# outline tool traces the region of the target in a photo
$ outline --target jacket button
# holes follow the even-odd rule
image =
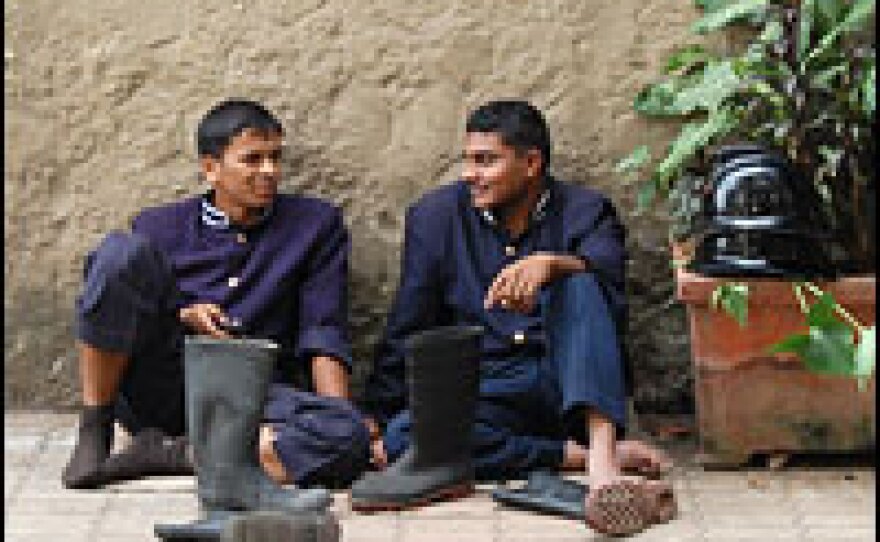
[[[524,344],[526,341],[526,337],[525,333],[521,331],[518,331],[513,334],[513,342],[517,344]]]
[[[247,236],[243,233],[238,233],[236,236],[236,241],[241,244],[243,244],[247,242]]]
[[[512,245],[509,245],[505,247],[505,254],[508,256],[514,256],[516,253],[516,247]]]
[[[227,282],[228,286],[231,288],[236,288],[240,283],[240,279],[237,277],[230,277]]]

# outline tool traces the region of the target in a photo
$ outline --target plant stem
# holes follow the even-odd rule
[[[851,314],[843,308],[840,304],[835,301],[834,306],[835,312],[843,318],[848,323],[857,330],[861,334],[865,327]],[[822,296],[825,292],[811,282],[805,282],[801,284],[807,287],[815,296]]]
[[[799,303],[800,308],[803,314],[807,314],[808,310],[808,305],[802,290],[803,283],[794,283],[793,286],[795,295]]]

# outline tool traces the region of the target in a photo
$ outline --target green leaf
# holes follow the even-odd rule
[[[810,326],[808,334],[797,334],[789,336],[771,347],[771,353],[790,352],[796,354],[803,362],[808,369],[816,373],[840,376],[855,376],[854,360],[855,352],[852,329],[840,322],[840,326],[818,327]]]
[[[850,68],[847,64],[837,64],[818,72],[811,78],[812,84],[817,87],[831,90],[834,86],[834,82],[835,78],[844,73]]]
[[[731,60],[708,64],[693,86],[685,87],[676,94],[672,108],[684,114],[688,114],[698,110],[712,110],[718,108],[723,101],[737,92],[741,84],[741,78],[735,71]]]
[[[782,39],[784,31],[782,24],[776,20],[770,20],[764,27],[760,35],[758,36],[757,41],[764,44],[774,43]]]
[[[648,116],[659,116],[663,117],[688,115],[697,111],[709,111],[717,108],[727,99],[734,95],[742,87],[743,79],[737,72],[733,60],[707,62],[701,69],[686,75],[674,76],[657,83],[646,85],[635,98],[633,106],[636,111]]]
[[[822,293],[813,305],[808,308],[806,317],[809,328],[808,333],[789,336],[772,347],[770,352],[791,352],[796,354],[810,370],[818,373],[842,376],[859,376],[868,365],[869,361],[856,359],[855,331],[851,325],[840,320],[836,314],[838,305],[830,293]],[[873,351],[868,351],[869,347],[865,346],[866,353],[862,355],[871,357],[870,365],[873,365]]]
[[[667,184],[686,162],[694,156],[697,152],[705,147],[715,138],[732,130],[735,125],[735,120],[732,113],[726,109],[720,109],[711,113],[705,121],[692,122],[684,125],[680,133],[670,145],[667,155],[655,171],[658,181],[662,183]]]
[[[824,373],[847,376],[854,376],[854,357],[855,353],[853,337],[853,330],[845,324],[840,324],[821,327],[811,326],[809,331],[810,345],[804,357],[804,361],[811,370]]]
[[[869,116],[873,116],[876,110],[876,67],[873,63],[868,67],[862,87],[862,99],[864,110]]]
[[[822,37],[818,44],[809,54],[804,62],[808,62],[813,59],[823,54],[835,41],[839,36],[845,33],[863,28],[865,23],[869,20],[875,8],[875,0],[855,0],[843,20]]]
[[[656,183],[653,179],[644,182],[639,186],[636,198],[636,213],[638,214],[642,213],[648,209],[655,199],[657,195],[657,187]]]
[[[680,114],[679,110],[674,109],[675,97],[678,89],[677,89],[675,80],[668,80],[657,83],[646,85],[637,95],[633,102],[633,108],[638,112],[648,116],[676,116]]]
[[[749,292],[748,285],[741,283],[724,283],[713,289],[712,296],[712,305],[717,308],[720,306],[727,314],[736,320],[740,327],[746,327],[748,316],[748,296]]]
[[[871,326],[862,330],[860,334],[859,342],[856,348],[854,374],[859,377],[868,377],[872,375],[875,367],[876,353],[876,330],[875,326]]]
[[[689,45],[674,52],[668,59],[663,73],[669,74],[680,70],[687,71],[697,65],[702,64],[714,58],[702,45]]]
[[[751,16],[762,14],[765,10],[770,0],[738,0],[709,11],[699,20],[692,25],[691,30],[699,34],[702,34],[725,27],[732,23],[739,21]]]
[[[847,326],[836,317],[835,310],[837,304],[832,294],[825,291],[809,309],[807,313],[807,322],[810,326],[819,327],[832,327],[839,324]]]
[[[641,145],[635,149],[627,156],[621,160],[616,164],[614,169],[616,173],[623,173],[635,170],[639,168],[651,158],[649,148],[645,145]]]
[[[780,108],[784,106],[786,97],[766,82],[766,81],[758,79],[750,83],[749,89],[775,107]]]
[[[804,59],[810,47],[811,34],[813,29],[813,22],[817,11],[816,0],[801,0],[799,15],[798,33],[797,42],[797,59]]]
[[[803,360],[804,354],[808,348],[810,340],[809,336],[805,334],[793,334],[786,337],[769,348],[769,353],[793,353]]]
[[[838,23],[844,10],[845,3],[840,0],[815,0],[818,9],[818,13],[827,24],[834,25]]]
[[[712,12],[717,10],[730,4],[736,0],[695,0],[696,7],[708,12]]]

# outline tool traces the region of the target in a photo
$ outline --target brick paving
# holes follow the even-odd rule
[[[874,541],[876,524],[875,469],[869,465],[795,467],[781,470],[754,469],[722,472],[705,471],[692,463],[693,445],[685,444],[670,448],[678,463],[671,477],[679,499],[680,518],[631,538],[638,541],[712,542],[735,541]],[[193,482],[191,477],[159,478],[128,483],[96,491],[71,491],[62,489],[59,475],[75,441],[75,416],[69,413],[11,411],[5,413],[4,464],[4,539],[8,542],[134,542],[154,540],[152,532],[154,522],[187,521],[198,515]],[[604,539],[577,522],[512,510],[496,505],[490,498],[491,485],[485,485],[474,497],[408,512],[365,515],[352,513],[343,491],[335,495],[334,509],[340,518],[345,542],[460,542],[525,541],[567,542]]]

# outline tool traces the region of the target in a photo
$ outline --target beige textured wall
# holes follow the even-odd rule
[[[525,97],[546,112],[555,142],[554,169],[563,178],[600,187],[614,198],[630,227],[632,314],[631,346],[637,373],[637,399],[655,409],[688,402],[687,338],[681,309],[664,306],[670,288],[663,221],[655,217],[632,217],[633,191],[611,173],[611,164],[637,142],[665,143],[669,129],[645,124],[631,112],[630,103],[640,85],[655,77],[666,53],[687,39],[685,30],[696,14],[688,0],[287,0],[226,2],[203,0],[13,0],[5,3],[5,342],[6,406],[72,405],[77,402],[75,358],[71,354],[72,309],[84,255],[108,229],[124,228],[138,208],[198,192],[192,135],[198,118],[217,100],[233,95],[262,99],[284,120],[290,144],[286,188],[329,198],[343,206],[353,234],[353,328],[358,354],[365,362],[397,281],[403,210],[421,191],[453,179],[467,109],[493,97]]]

